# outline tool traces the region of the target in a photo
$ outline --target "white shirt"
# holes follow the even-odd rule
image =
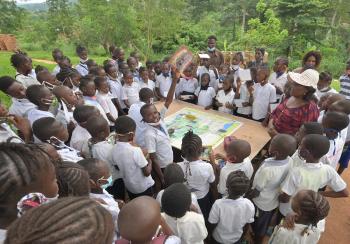
[[[108,78],[108,82],[110,90],[111,93],[113,98],[117,98],[119,102],[122,109],[126,107],[123,101],[127,99],[127,97],[122,88],[122,84],[121,83],[118,79],[114,80],[109,77]]]
[[[74,120],[73,116],[73,112],[71,111],[66,110],[66,112],[62,109],[62,105],[58,110],[55,119],[60,122],[66,127],[71,122],[73,122],[76,126],[77,122]]]
[[[9,109],[9,114],[17,115],[23,117],[27,118],[28,112],[32,109],[36,108],[36,105],[32,103],[27,99],[20,99],[12,98],[12,103]]]
[[[156,82],[155,87],[159,88],[160,94],[164,97],[166,97],[169,90],[172,82],[172,78],[170,74],[168,77],[165,77],[162,73],[156,77]]]
[[[200,91],[201,87],[198,87],[195,92],[195,94],[198,98],[197,106],[198,105],[204,107],[206,107],[212,105],[213,101],[213,97],[214,99],[216,95],[214,88],[210,87],[207,88],[207,90],[201,90]]]
[[[236,171],[243,171],[250,180],[252,176],[254,171],[253,167],[251,163],[251,160],[247,156],[242,163],[233,163],[227,162],[225,166],[221,169],[220,174],[220,176],[218,186],[218,192],[223,195],[227,195],[227,193],[226,188],[227,190],[226,184],[227,178],[230,173]]]
[[[254,222],[254,218],[255,210],[253,203],[249,200],[245,198],[241,197],[235,200],[223,198],[216,200],[211,209],[208,221],[213,224],[217,224],[217,225],[213,232],[213,236],[216,241],[222,243],[227,244],[231,244],[237,242],[241,237],[243,233],[243,227],[248,223]]]
[[[210,163],[207,163],[201,160],[197,160],[197,161],[190,162],[186,161],[178,163],[178,164],[182,169],[185,175],[186,183],[186,184],[190,190],[196,194],[198,200],[203,198],[208,194],[211,182],[212,184],[215,180],[215,175],[212,167]]]
[[[232,105],[234,98],[235,94],[233,90],[232,89],[226,94],[224,90],[219,90],[217,96],[216,95],[216,100],[220,103],[224,105],[220,107],[219,106],[218,111],[226,113],[232,114],[232,109],[226,108],[225,105],[227,102],[231,104]]]
[[[283,91],[284,89],[284,87],[288,80],[287,77],[288,76],[287,72],[283,73],[282,75],[277,78],[277,74],[278,73],[274,72],[270,75],[268,82],[269,83],[273,85]],[[277,99],[280,99],[282,94],[276,94]]]
[[[201,78],[202,74],[207,73],[208,73],[210,77],[210,81],[209,86],[214,88],[215,91],[219,90],[218,89],[218,81],[215,74],[214,70],[210,69],[208,69],[204,66],[198,66],[197,71],[197,77],[199,77],[199,84],[201,84]]]
[[[88,105],[96,107],[99,111],[102,117],[103,116],[106,120],[108,123],[109,121],[104,110],[97,100],[97,97],[93,97],[83,96],[85,105]]]
[[[105,114],[109,113],[114,119],[117,119],[118,117],[118,111],[116,107],[112,101],[113,96],[109,93],[105,94],[98,92],[97,91],[96,98],[97,96],[97,101],[101,106],[105,113]],[[115,123],[109,120],[108,119],[109,125],[113,126],[114,124]]]
[[[60,71],[61,70],[59,65],[57,64],[54,68],[52,72],[52,75],[56,76]]]
[[[0,229],[0,244],[4,243],[5,240],[7,235],[7,230],[5,229]]]
[[[203,215],[193,212],[188,211],[183,217],[179,218],[175,218],[170,216],[165,213],[161,213],[166,222],[169,226],[173,233],[181,239],[181,244],[203,244],[204,239],[206,238],[208,233],[206,228],[204,219]]]
[[[291,168],[297,167],[302,165],[307,162],[304,161],[306,160],[301,159],[299,156],[298,150],[296,150],[294,154],[291,157],[292,161],[291,162]]]
[[[262,87],[260,83],[256,83],[254,86],[254,94],[253,92],[254,99],[252,107],[252,118],[256,120],[264,119],[266,116],[268,112],[269,105],[276,102],[276,91],[275,87],[268,83],[263,86]]]
[[[127,97],[129,105],[131,105],[139,101],[139,92],[140,88],[137,82],[133,81],[131,85],[125,84],[123,86],[123,90]]]
[[[70,146],[75,149],[81,152],[83,147],[84,142],[91,138],[91,136],[87,130],[78,124],[73,131],[72,134],[70,142]]]
[[[264,161],[257,171],[255,175],[252,187],[260,192],[259,196],[253,199],[254,204],[260,209],[264,211],[270,211],[278,207],[279,203],[278,199],[280,192],[280,186],[285,179],[290,169],[290,164],[292,158],[288,157],[284,160],[276,160],[273,158],[269,158]]]
[[[198,212],[198,213],[202,214],[200,207],[198,203],[196,195],[193,193],[191,193],[191,204],[195,206],[197,208]],[[162,206],[161,202],[162,196],[164,192],[164,189],[160,191],[157,195],[156,199],[159,203],[161,207]]]
[[[7,142],[8,139],[11,138],[10,142],[19,143],[23,143],[23,140],[20,138],[18,136],[11,128],[7,123],[4,123],[0,124],[0,142]]]
[[[80,63],[76,65],[76,70],[82,75],[80,76],[84,76],[88,75],[89,71],[87,65],[85,63],[81,63],[80,61]]]
[[[56,149],[57,152],[60,156],[63,161],[77,162],[83,159],[80,155],[79,151],[78,151],[73,148],[62,148],[60,149]]]
[[[150,125],[146,124],[146,128],[144,133],[145,143],[147,150],[149,154],[154,153],[155,153],[159,163],[160,168],[164,168],[171,163],[173,163],[173,153],[169,135],[165,124],[161,120],[160,125],[163,129],[163,132],[162,130]]]
[[[147,124],[143,122],[142,121],[143,118],[140,112],[141,107],[144,105],[145,105],[145,103],[141,101],[138,102],[131,105],[128,111],[128,116],[132,118],[135,121],[136,125],[135,140],[138,146],[145,147],[145,139],[144,134],[147,127]]]
[[[339,133],[338,132],[338,137],[333,140],[329,140],[330,144],[330,147],[328,153],[322,158],[321,162],[328,164],[335,169],[336,169],[343,150],[345,143],[347,132],[348,128],[346,128]]]
[[[154,81],[153,81],[149,79],[146,84],[140,77],[138,84],[139,84],[140,91],[143,88],[148,88],[152,90],[153,91],[155,87],[155,85]]]
[[[82,151],[83,155],[88,157],[89,158],[95,158],[107,162],[112,176],[113,181],[119,178],[121,178],[120,172],[115,168],[113,164],[112,155],[113,145],[109,143],[106,141],[102,141],[95,144],[93,144],[88,140],[83,142]]]
[[[138,147],[133,146],[127,142],[120,142],[118,141],[114,147],[112,153],[112,161],[113,165],[117,165],[123,179],[125,186],[127,190],[135,194],[141,193],[145,191],[149,188],[154,185],[154,181],[151,176],[145,176],[142,169],[148,165],[148,162],[144,156],[142,150]]]
[[[51,112],[47,111],[43,111],[36,108],[32,108],[28,113],[28,119],[30,123],[31,127],[35,121],[41,118],[48,117],[54,118],[54,116]]]
[[[337,93],[338,93],[335,89],[331,88],[331,89],[327,91],[323,91],[316,89],[316,90],[315,94],[318,99],[319,99],[323,96],[327,94],[334,93],[332,94]]]
[[[292,168],[286,178],[281,187],[281,191],[289,195],[290,196],[294,196],[299,190],[306,189],[312,190],[317,192],[321,188],[328,186],[334,191],[337,192],[344,190],[346,188],[346,184],[344,181],[331,166],[321,163],[306,163],[296,168]],[[281,202],[280,207],[280,212],[285,215],[291,212],[291,208],[290,203],[282,204]]]
[[[237,107],[237,113],[239,114],[248,115],[252,114],[252,106],[243,107],[242,103],[249,102],[250,98],[250,94],[247,87],[245,83],[241,85],[240,90],[240,98],[238,99],[234,99],[234,102]]]
[[[180,78],[179,82],[176,87],[176,94],[177,96],[181,94],[183,92],[194,93],[197,88],[199,85],[198,80],[196,78],[192,78],[188,80],[184,78]]]
[[[272,235],[268,243],[269,244],[317,244],[320,238],[321,234],[320,230],[319,229],[315,227],[311,227],[311,229],[307,231],[304,235],[300,234],[308,227],[307,225],[299,224],[296,223],[293,229],[288,229],[283,227],[277,226],[276,226]]]
[[[40,85],[39,81],[37,81],[37,79],[31,74],[30,74],[27,76],[24,75],[17,72],[16,73],[15,79],[19,82],[24,85],[24,87],[28,88],[31,85]]]

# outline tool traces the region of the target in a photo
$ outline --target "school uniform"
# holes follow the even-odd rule
[[[316,89],[316,90],[315,94],[318,99],[319,99],[323,96],[327,94],[337,94],[338,92],[334,89],[330,87],[328,89],[322,90]]]
[[[136,144],[143,148],[146,146],[145,143],[145,138],[144,134],[146,129],[147,128],[146,123],[142,122],[143,118],[140,112],[141,107],[144,105],[145,105],[145,103],[141,101],[138,102],[131,105],[128,112],[128,116],[132,118],[135,121],[136,125],[135,138]]]
[[[211,224],[217,224],[213,232],[213,237],[217,242],[222,243],[229,244],[239,241],[243,233],[243,227],[248,223],[254,222],[254,217],[255,209],[253,203],[249,200],[240,196],[239,198],[234,200],[226,198],[219,199],[215,201],[210,212],[209,219],[208,219]]]
[[[251,163],[251,161],[248,156],[247,158],[245,158],[243,162],[239,163],[233,163],[227,162],[220,172],[220,176],[218,186],[218,192],[223,195],[227,195],[227,190],[226,183],[228,175],[232,172],[237,171],[243,171],[250,180],[252,176],[254,171],[253,167]]]
[[[137,82],[133,81],[131,85],[129,85],[125,83],[123,86],[123,90],[127,97],[127,98],[129,105],[131,105],[139,101],[139,94],[140,88]]]
[[[235,68],[232,64],[231,68],[233,73],[234,79],[234,87],[237,87],[237,80],[239,76],[239,72],[245,69],[242,69],[238,64],[238,68],[236,65]]]
[[[317,244],[319,240],[321,235],[321,231],[316,227],[312,227],[302,224],[295,223],[293,229],[288,229],[281,226],[276,226],[272,235],[268,243],[269,244]],[[305,229],[307,229],[306,234],[301,234],[304,233]]]
[[[338,137],[332,140],[329,140],[330,144],[329,150],[325,156],[320,161],[326,164],[328,164],[333,168],[336,170],[337,166],[341,156],[346,140],[347,130],[349,128],[347,128],[338,133]]]
[[[97,100],[97,97],[95,96],[93,97],[85,96],[83,97],[85,105],[88,105],[96,107],[99,111],[101,116],[103,116],[106,120],[108,123],[109,121],[104,110]]]
[[[194,212],[188,211],[183,217],[179,218],[172,217],[166,214],[167,213],[162,213],[162,215],[168,225],[173,232],[175,236],[178,236],[181,240],[181,244],[203,244],[205,239],[208,234],[203,216],[203,215]]]
[[[117,119],[118,117],[118,111],[116,107],[112,101],[112,95],[109,93],[103,94],[105,93],[101,93],[98,91],[96,95],[97,101],[101,106],[105,113],[105,114],[109,113],[114,119]],[[108,120],[110,126],[114,126],[114,122]]]
[[[338,92],[346,97],[346,99],[350,99],[350,76],[345,74],[339,77],[341,78],[339,78],[340,84],[340,92]]]
[[[0,125],[0,142],[7,142],[20,143],[24,143],[22,139],[15,133],[7,123],[3,123],[1,124]]]
[[[27,117],[29,121],[31,126],[32,126],[35,121],[41,118],[48,117],[54,118],[54,116],[51,112],[47,111],[40,110],[36,108],[32,108],[28,113]]]
[[[198,81],[200,85],[201,83],[201,78],[202,74],[206,73],[209,74],[210,78],[209,86],[213,88],[216,92],[218,89],[218,83],[217,78],[218,78],[214,71],[214,70],[206,68],[205,66],[198,66],[197,71],[196,73],[199,80]]]
[[[198,80],[195,78],[185,79],[187,78],[180,78],[179,82],[176,87],[176,95],[178,96],[184,93],[184,95],[189,95],[194,94],[199,85]]]
[[[127,97],[122,88],[122,85],[119,79],[114,80],[109,77],[108,78],[108,82],[111,94],[112,94],[112,97],[118,99],[120,105],[122,109],[126,108],[126,106],[124,102],[123,101],[127,99]]]
[[[154,181],[151,176],[145,176],[143,173],[142,168],[147,167],[148,163],[141,149],[132,145],[128,142],[121,142],[117,141],[112,151],[112,164],[117,166],[123,179],[126,188],[128,192],[131,199],[141,195],[152,195],[152,186],[154,185]]]
[[[4,243],[5,240],[7,235],[7,230],[5,229],[0,229],[0,243]]]
[[[71,147],[81,152],[83,147],[84,142],[91,138],[91,136],[87,130],[78,124],[73,131],[72,134],[70,142],[70,147]]]
[[[75,68],[79,73],[81,76],[85,76],[88,75],[89,72],[88,67],[86,64],[86,62],[84,62],[80,61],[79,64],[77,64]]]
[[[244,103],[248,103],[250,99],[250,94],[247,87],[245,83],[241,85],[240,90],[240,98],[238,99],[234,99],[234,102],[237,108],[237,113],[240,115],[246,116],[250,116],[252,113],[252,106],[243,107],[245,106],[241,105]]]
[[[204,107],[211,106],[216,95],[215,89],[209,86],[206,90],[202,90],[201,87],[198,87],[195,92],[195,94],[197,97],[197,105]]]
[[[269,108],[269,105],[276,102],[276,91],[275,87],[268,83],[263,86],[259,83],[254,84],[254,90],[253,94],[254,100],[252,106],[252,118],[255,120],[262,120],[267,116]]]
[[[275,72],[273,72],[270,76],[268,82],[269,83],[274,86],[279,88],[280,90],[284,91],[284,87],[288,80],[287,78],[288,74],[289,73],[285,72],[281,74],[279,74]],[[276,93],[277,102],[278,101],[280,101],[282,94],[278,94]]]
[[[62,102],[59,106],[56,116],[55,115],[56,120],[63,124],[66,128],[70,122],[73,122],[76,126],[77,122],[74,120],[73,115],[73,111],[69,111],[64,103]]]
[[[167,97],[167,95],[169,91],[170,87],[172,83],[172,78],[170,72],[165,77],[163,73],[162,73],[156,77],[156,82],[155,87],[160,89],[159,90],[160,94],[164,97]]]
[[[32,85],[40,85],[40,84],[39,80],[38,82],[35,76],[31,74],[26,75],[28,76],[16,72],[15,79],[19,82],[26,88],[27,88]]]
[[[346,184],[342,178],[338,175],[334,168],[329,165],[324,164],[320,162],[321,163],[306,163],[298,167],[291,169],[286,179],[283,183],[280,190],[290,196],[294,196],[299,190],[306,189],[312,190],[317,192],[320,189],[328,185],[333,191],[338,192],[343,190],[346,188]],[[292,211],[291,208],[290,203],[280,203],[279,209],[281,213],[285,216]]]
[[[276,160],[273,158],[269,158],[264,161],[257,171],[254,178],[252,188],[258,190],[260,193],[258,197],[252,199],[256,207],[255,221],[252,225],[255,234],[257,234],[261,236],[265,235],[266,231],[274,213],[274,210],[279,206],[279,202],[278,198],[280,194],[280,186],[285,179],[290,169],[291,158],[287,157],[286,159],[282,160]]]
[[[153,91],[155,89],[155,85],[154,81],[153,81],[149,79],[147,80],[149,81],[145,82],[140,78],[138,82],[138,83],[140,90],[143,88],[148,88]]]
[[[15,98],[11,97],[12,103],[9,109],[9,114],[17,115],[23,117],[27,118],[28,112],[33,109],[37,107],[27,99],[19,99]]]
[[[232,114],[233,110],[225,107],[225,105],[227,102],[231,104],[232,105],[234,98],[235,94],[233,90],[232,89],[226,94],[224,90],[220,90],[216,96],[216,100],[224,106],[219,107],[218,110],[219,111],[225,113],[227,113]]]
[[[67,161],[76,163],[77,162],[83,159],[80,155],[79,151],[75,150],[74,148],[70,148],[66,146],[60,148],[58,147],[56,147],[56,150],[57,152],[60,156],[63,161]]]
[[[52,75],[56,76],[61,70],[60,66],[57,64],[54,68],[52,72]]]

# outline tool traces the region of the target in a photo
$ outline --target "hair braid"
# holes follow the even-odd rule
[[[248,190],[250,186],[250,181],[243,171],[233,171],[228,175],[226,183],[226,186],[228,190],[228,193],[229,197],[235,199],[245,194]]]
[[[200,153],[201,155],[202,145],[202,141],[200,137],[196,134],[194,134],[192,130],[189,130],[184,136],[182,140],[181,152],[184,158],[185,158],[188,160],[199,157]]]
[[[32,209],[20,218],[15,221],[8,229],[7,236],[5,243],[17,244],[30,243],[34,244],[45,243],[61,243],[63,244],[83,242],[86,244],[101,243],[111,243],[113,238],[113,233],[114,227],[111,215],[100,205],[96,202],[86,197],[67,197]]]

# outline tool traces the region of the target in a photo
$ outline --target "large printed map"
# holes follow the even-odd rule
[[[165,122],[169,131],[174,131],[170,135],[171,142],[172,146],[176,148],[181,149],[182,139],[185,133],[186,133],[190,130],[193,130],[193,132],[201,137],[204,146],[210,146],[214,148],[220,144],[223,141],[224,137],[228,136],[240,127],[243,123],[228,118],[198,110],[190,108],[183,108],[177,112],[165,118]]]

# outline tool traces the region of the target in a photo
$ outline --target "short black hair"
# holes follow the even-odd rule
[[[0,90],[5,93],[6,93],[10,86],[16,82],[17,82],[16,80],[9,76],[4,76],[0,77]]]
[[[140,113],[142,116],[144,118],[146,111],[153,106],[155,105],[152,104],[146,104],[142,106],[140,110]]]
[[[143,66],[139,68],[139,73],[141,74],[143,72],[147,71],[148,73],[148,69],[145,67]]]
[[[109,128],[109,125],[107,121],[104,117],[100,115],[101,116],[93,116],[88,119],[86,128],[87,130],[90,134],[93,137],[97,136],[101,131],[105,131],[106,127]]]
[[[323,135],[324,130],[322,124],[321,124],[317,122],[307,122],[302,125],[305,131],[305,134],[316,134]]]
[[[179,218],[183,217],[190,208],[191,202],[191,194],[189,189],[182,183],[175,183],[165,189],[161,200],[162,206],[162,210],[168,215],[172,217]]]
[[[320,73],[319,76],[319,80],[330,82],[331,82],[333,78],[332,79],[332,75],[331,73],[327,71],[324,71]]]
[[[83,76],[80,80],[79,88],[80,90],[85,87],[90,83],[94,83],[94,78],[96,78],[92,75],[85,75],[87,76]]]
[[[215,39],[213,40],[217,41],[217,37],[215,35],[211,35],[209,36],[208,36],[207,40]]]
[[[282,57],[278,57],[277,60],[281,61],[282,64],[287,66],[288,68],[289,62],[289,61],[287,57],[281,56]]]
[[[229,198],[236,199],[239,197],[244,195],[249,189],[250,185],[250,181],[249,179],[243,171],[233,171],[228,175],[226,183],[226,188],[227,186]]]
[[[282,134],[277,134],[276,136],[272,138],[271,143],[272,144],[273,143],[278,150],[280,154],[286,157],[288,156],[292,156],[295,152],[297,147],[297,143],[296,138],[288,134],[284,134],[280,133]]]
[[[117,67],[113,64],[111,63],[107,63],[104,65],[104,69],[107,74],[109,73],[109,70],[113,67]]]
[[[95,66],[97,67],[91,67],[89,70],[89,74],[96,76],[100,75],[99,74],[99,71],[103,70],[104,71],[105,71],[103,67],[99,66]]]
[[[77,54],[81,54],[82,52],[87,51],[87,48],[81,45],[78,45],[76,48],[76,52]]]
[[[34,104],[38,106],[39,106],[40,102],[40,100],[44,95],[48,88],[43,85],[30,85],[26,90],[26,96],[29,101]]]
[[[260,51],[262,54],[263,57],[265,53],[265,48],[261,48],[257,47],[256,49],[255,47],[255,52]]]
[[[89,178],[93,180],[93,181],[97,181],[99,178],[100,177],[98,169],[99,165],[107,162],[94,158],[89,158],[78,161],[77,163],[85,169],[89,175]]]
[[[33,133],[37,138],[43,142],[45,142],[49,140],[51,136],[53,136],[60,132],[62,128],[62,124],[54,118],[50,117],[44,117],[34,121],[34,122],[32,126]]]
[[[302,60],[302,66],[304,66],[306,62],[309,57],[314,56],[316,60],[316,65],[314,66],[319,67],[320,64],[322,59],[321,53],[318,51],[313,50],[315,51],[310,51],[305,54]]]
[[[154,94],[152,90],[146,87],[142,88],[139,92],[139,96],[141,102],[142,101],[144,102],[148,99],[154,96]]]
[[[30,58],[26,55],[22,53],[16,53],[12,55],[10,59],[11,63],[14,68],[18,68],[18,67],[29,59]]]
[[[164,175],[165,187],[167,187],[175,183],[181,183],[185,182],[185,178],[184,173],[180,166],[179,165],[175,163],[170,163],[172,164],[167,165],[164,171]]]
[[[305,147],[310,153],[314,158],[319,159],[328,153],[330,145],[329,139],[327,137],[322,135],[310,134],[311,135],[307,135],[303,138],[302,143]]]
[[[96,87],[100,87],[101,83],[103,82],[107,82],[107,81],[106,77],[100,76],[96,76],[94,80],[95,85]]]
[[[134,132],[136,129],[136,124],[134,120],[130,117],[126,115],[124,115],[118,117],[115,122],[115,130],[117,134],[126,134],[130,132]]]
[[[96,110],[97,109],[93,106],[85,105],[78,105],[73,112],[73,117],[78,123],[82,123],[87,121],[91,116],[93,116]]]
[[[349,125],[349,116],[342,112],[338,112],[328,111],[324,114],[322,122],[326,125],[330,127],[329,128],[337,130],[339,132],[344,129]],[[326,127],[325,129],[327,129]]]
[[[35,72],[37,76],[40,72],[46,71],[49,72],[48,68],[44,66],[41,65],[37,65],[35,68]]]
[[[350,114],[350,100],[344,99],[345,100],[341,100],[334,103],[329,107],[328,111],[329,111],[333,110],[331,111],[343,112],[348,115]]]
[[[94,61],[96,60],[90,59],[89,58],[86,62],[86,64],[88,68],[89,69],[94,66],[98,64]]]

